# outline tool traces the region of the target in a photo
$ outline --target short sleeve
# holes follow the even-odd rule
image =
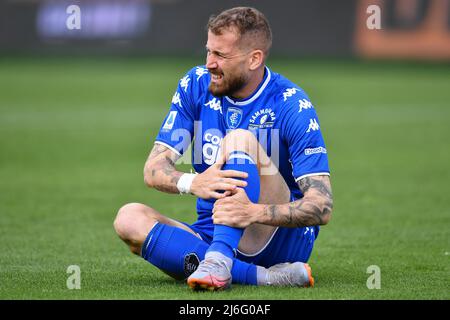
[[[286,101],[283,107],[283,122],[281,128],[282,137],[288,146],[293,172],[293,176],[297,182],[304,177],[311,175],[329,175],[329,169],[327,152],[321,131],[319,120],[313,105],[305,93],[299,89],[297,93]]]
[[[155,143],[164,145],[179,155],[182,155],[189,147],[192,141],[194,133],[196,90],[193,79],[195,75],[191,69],[179,82],[177,88],[172,98],[170,109],[164,119],[159,132],[155,140]]]

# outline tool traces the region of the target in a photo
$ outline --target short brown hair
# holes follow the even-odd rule
[[[212,15],[209,19],[207,26],[207,30],[217,35],[221,35],[223,30],[229,30],[235,28],[241,40],[245,38],[247,44],[251,44],[256,49],[263,50],[267,55],[272,44],[272,33],[267,19],[261,12],[254,8],[250,7],[236,7],[224,11],[217,15]]]

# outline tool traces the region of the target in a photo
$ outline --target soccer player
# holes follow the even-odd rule
[[[170,218],[143,204],[131,203],[120,208],[114,223],[115,231],[129,246],[131,250],[176,279],[186,279],[189,286],[194,289],[218,290],[228,288],[232,282],[240,284],[307,287],[315,285],[308,262],[320,226],[329,222],[333,204],[327,154],[318,118],[313,105],[304,91],[292,82],[268,68],[265,64],[272,41],[272,33],[264,14],[253,8],[237,6],[210,18],[207,27],[208,32],[206,65],[193,67],[179,82],[169,111],[162,124],[144,168],[144,180],[148,186],[163,192],[177,194],[191,194],[196,195],[198,220],[190,225]],[[192,161],[195,173],[178,172],[174,164],[192,144]]]

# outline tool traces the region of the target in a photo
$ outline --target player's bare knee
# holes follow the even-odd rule
[[[128,203],[130,204],[126,204],[120,208],[117,214],[113,224],[114,228],[116,232],[122,240],[125,240],[126,236],[128,232],[127,231],[129,228],[131,223],[131,217],[133,214],[134,210],[133,210],[136,204],[132,203]]]
[[[260,175],[267,175],[271,176],[278,173],[278,168],[272,161],[261,144],[258,141],[255,135],[251,131],[243,129],[237,129],[229,132],[224,138],[222,144],[222,151],[225,157],[225,160],[227,160],[227,156],[234,151],[241,151],[246,153],[252,157],[257,163]]]
[[[152,216],[152,209],[142,204],[136,203],[128,203],[120,208],[114,221],[114,228],[116,232],[121,239],[125,241],[138,241],[139,236],[146,232],[146,230],[141,230],[148,225],[157,221],[155,217]],[[143,223],[145,221],[148,223]],[[156,216],[156,210],[155,213]]]
[[[254,134],[247,130],[243,129],[236,129],[229,132],[224,138],[222,142],[222,149],[225,155],[227,155],[234,151],[243,151],[251,156],[256,158],[257,156],[260,145]]]
[[[235,151],[243,151],[248,152],[250,147],[256,147],[259,143],[254,135],[250,131],[243,129],[236,129],[227,133],[223,140],[223,147],[227,149],[228,152]]]

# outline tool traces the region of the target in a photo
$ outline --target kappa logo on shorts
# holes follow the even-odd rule
[[[197,255],[196,253],[190,253],[184,256],[184,264],[183,268],[186,278],[190,276],[197,268],[200,262],[200,260]]]

